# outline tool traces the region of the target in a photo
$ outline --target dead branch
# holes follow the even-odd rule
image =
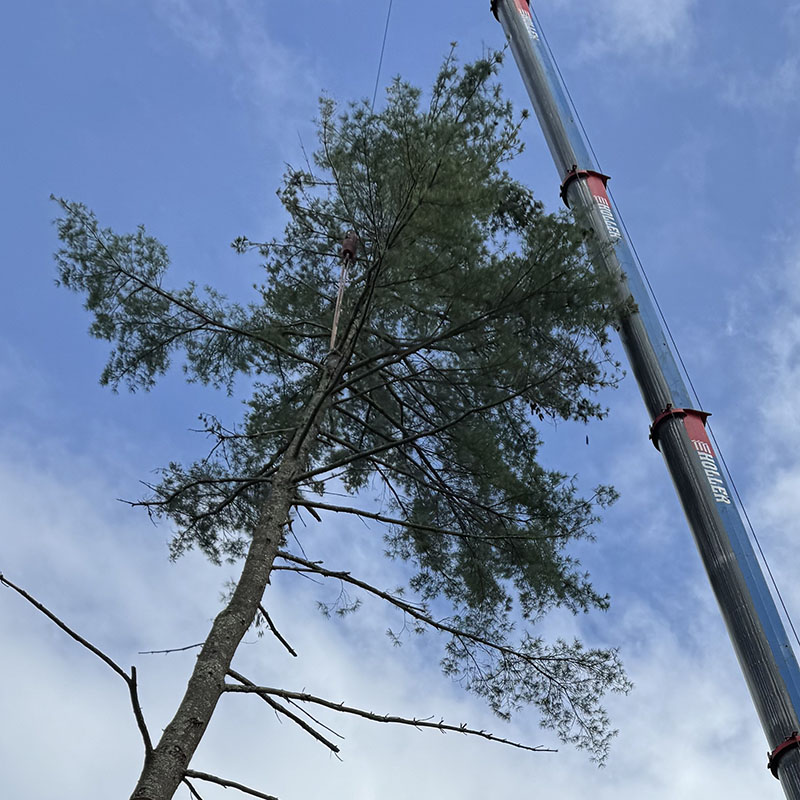
[[[145,750],[147,756],[153,751],[152,741],[144,717],[138,693],[137,671],[135,666],[131,666],[131,673],[130,678],[124,677],[128,685],[132,708],[133,713],[142,738]]]
[[[203,646],[204,642],[200,642],[195,644],[183,647],[159,650],[143,651],[138,651],[138,654],[168,654],[178,652],[183,652]]]
[[[545,668],[545,664],[566,661],[574,662],[575,658],[567,658],[556,656],[535,657],[469,632],[450,625],[446,622],[436,620],[426,614],[424,609],[356,578],[346,571],[333,571],[323,567],[320,563],[307,560],[280,550],[276,555],[283,560],[300,565],[304,570],[315,573],[327,578],[337,579],[355,586],[388,602],[422,623],[438,631],[449,634],[460,641],[470,641],[488,651],[494,651],[503,656],[518,658],[526,662],[547,680],[554,681],[554,676]],[[288,567],[274,566],[273,571],[279,571]]]
[[[296,702],[289,699],[288,704],[293,706],[310,719],[317,725],[323,728],[340,739],[344,740],[345,737],[329,726],[325,724]]]
[[[259,694],[260,697],[278,713],[283,714],[335,754],[339,754],[339,747],[326,738],[312,727],[304,720],[266,694]],[[241,682],[244,688],[251,690],[257,688],[249,679],[229,668],[228,674],[236,680]]]
[[[215,784],[227,788],[233,788],[243,793],[265,800],[279,800],[276,797],[262,793],[254,789],[252,789],[236,782],[220,778],[216,776],[193,770],[186,770],[184,774],[186,778],[193,778]]]
[[[293,657],[297,657],[297,653],[288,642],[281,634],[278,630],[267,612],[264,608],[262,604],[259,604],[259,610],[263,617],[271,632]]]
[[[464,539],[479,539],[490,542],[496,540],[505,542],[515,537],[506,535],[498,536],[478,536],[460,531],[434,526],[414,523],[410,521],[397,518],[390,517],[361,509],[322,503],[303,498],[298,498],[294,501],[297,506],[303,507],[309,510],[316,509],[338,513],[344,513],[378,521],[385,524],[390,524],[436,534]],[[562,538],[554,536],[539,536],[533,537],[519,536],[518,538],[526,541],[535,539],[554,538]]]
[[[305,570],[316,573],[324,577],[338,579],[358,587],[392,604],[423,622],[435,626],[442,625],[424,614],[424,607],[416,606],[396,596],[353,577],[349,572],[341,571],[333,571],[323,567],[321,563],[309,561],[279,550],[276,557],[299,565]],[[284,568],[279,565],[273,567],[274,572],[293,568]]]
[[[0,583],[16,592],[37,609],[72,638],[95,655],[124,680],[128,688],[133,713],[144,744],[146,755],[150,754],[153,750],[152,741],[145,721],[138,694],[138,689],[136,668],[131,666],[131,674],[126,673],[115,661],[72,629],[45,606],[24,590],[7,579],[4,575],[0,572]]]
[[[497,736],[487,731],[470,728],[465,724],[457,725],[446,724],[443,720],[434,723],[429,719],[408,718],[390,715],[383,715],[348,706],[302,692],[294,692],[277,688],[248,685],[225,684],[225,692],[255,693],[263,697],[272,695],[286,699],[317,704],[339,712],[358,716],[371,721],[412,726],[418,728],[436,729],[443,733],[448,732],[455,732],[490,740],[516,748],[532,752],[558,752],[556,750],[539,746],[535,747]]]
[[[193,785],[188,779],[184,778],[182,782],[187,786],[190,792],[191,796],[195,800],[203,800],[202,796],[199,794]]]

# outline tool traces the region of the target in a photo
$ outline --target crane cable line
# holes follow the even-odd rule
[[[795,639],[800,646],[800,638],[775,577],[732,474],[711,425],[707,423],[709,434],[748,526],[749,530]],[[646,285],[679,363],[699,409],[704,408],[680,350],[626,224],[623,216],[610,189],[608,193],[631,248]],[[565,81],[558,62],[535,12],[531,6],[530,11],[537,24],[537,29],[554,64],[562,87],[585,140],[599,170],[603,171],[593,145]],[[390,24],[393,0],[389,0],[381,49],[372,99],[371,110],[374,111]]]
[[[787,621],[799,646],[800,638],[770,565],[748,513],[735,481],[726,461],[710,424],[707,424],[710,436],[744,517],[753,540],[760,555]],[[693,395],[700,410],[703,406],[677,344],[628,229],[623,216],[609,188],[608,193],[632,250],[637,264],[644,278],[647,287]],[[537,30],[542,39],[556,69],[561,86],[567,96],[569,104],[599,171],[603,171],[596,153],[561,71],[560,67],[533,7],[530,7],[530,12],[536,24]]]
[[[381,71],[384,57],[390,22],[393,3],[393,0],[389,0],[381,50],[376,76],[374,89],[371,107],[371,111],[374,111],[379,85]]]

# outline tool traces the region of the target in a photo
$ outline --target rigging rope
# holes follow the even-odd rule
[[[371,111],[374,111],[375,104],[379,85],[380,77],[384,56],[388,34],[393,3],[393,0],[389,0],[389,1],[381,49],[377,71],[371,107]]]
[[[332,354],[335,350],[340,314],[342,306],[345,288],[347,284],[349,268],[354,265],[357,259],[358,239],[355,231],[351,230],[347,232],[342,244],[340,252],[341,268],[337,295],[331,332],[330,347],[330,351]]]

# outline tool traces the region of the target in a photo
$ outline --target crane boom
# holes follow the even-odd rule
[[[651,419],[650,435],[670,473],[716,597],[769,745],[769,768],[780,781],[789,800],[800,800],[800,670],[784,627],[743,522],[706,431],[708,413],[692,408],[692,401],[643,278],[606,189],[608,177],[600,173],[583,136],[529,0],[492,0],[492,9],[503,28],[562,181],[561,196],[590,234],[587,250],[596,269],[614,276],[617,295],[625,310],[619,320],[619,334]]]

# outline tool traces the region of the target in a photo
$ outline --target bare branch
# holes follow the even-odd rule
[[[139,651],[138,654],[168,654],[178,652],[182,652],[197,648],[203,646],[204,642],[200,642],[195,644],[183,647],[159,650],[143,651]]]
[[[390,603],[420,622],[438,631],[449,634],[461,642],[470,641],[488,651],[494,651],[503,656],[518,658],[527,663],[549,681],[555,680],[554,676],[542,666],[548,663],[567,662],[574,663],[575,659],[556,656],[535,657],[467,631],[455,627],[442,620],[436,620],[426,614],[424,609],[352,576],[349,572],[329,570],[317,562],[312,562],[280,550],[275,557],[300,565],[308,571],[330,578],[337,579],[355,586]],[[291,568],[278,566],[272,568],[277,571]]]
[[[17,586],[0,573],[0,583],[14,590],[64,631],[72,638],[95,655],[127,682],[131,679],[124,670],[108,656],[73,630],[42,604],[21,588]]]
[[[279,800],[276,797],[262,793],[256,790],[235,782],[212,775],[194,770],[186,770],[184,774],[186,778],[193,778],[215,784],[227,788],[232,788],[249,795],[265,800]]]
[[[287,703],[297,708],[302,713],[316,724],[323,728],[338,738],[344,740],[345,737],[329,726],[323,723],[307,710],[294,701],[288,699]]]
[[[297,657],[297,653],[277,629],[269,615],[261,603],[259,605],[259,610],[263,617],[271,632],[293,657]]]
[[[126,677],[126,682],[128,685],[132,708],[133,713],[143,740],[146,754],[149,755],[153,750],[152,741],[145,721],[138,694],[137,669],[132,665],[130,678]]]
[[[301,718],[266,694],[259,694],[260,697],[277,712],[286,716],[314,738],[328,748],[335,754],[339,754],[339,747],[330,741],[317,731]],[[229,668],[228,675],[229,675],[243,684],[243,688],[250,690],[256,688],[254,684],[242,675]]]
[[[358,587],[389,602],[423,622],[433,625],[440,625],[436,621],[429,618],[424,614],[422,608],[414,605],[402,599],[353,577],[349,572],[329,570],[323,567],[321,563],[313,562],[279,551],[276,557],[298,564],[307,570],[329,578],[338,579]],[[294,569],[275,566],[274,570],[279,571],[283,569]]]
[[[0,584],[12,589],[24,598],[72,638],[95,655],[123,679],[128,687],[133,713],[143,741],[146,754],[150,754],[153,750],[152,741],[146,725],[138,695],[137,676],[135,667],[131,668],[130,676],[111,658],[72,629],[45,606],[24,590],[13,583],[0,572]]]
[[[225,691],[232,692],[254,693],[264,697],[271,695],[286,699],[317,704],[339,712],[358,716],[371,721],[393,724],[409,725],[418,728],[436,729],[442,732],[455,732],[490,740],[516,748],[532,752],[557,752],[556,750],[539,746],[533,747],[515,741],[500,737],[483,730],[469,728],[466,724],[456,725],[447,724],[442,720],[434,723],[428,719],[408,718],[390,715],[382,715],[337,703],[302,692],[295,692],[269,687],[226,684]]]
[[[184,778],[182,782],[187,786],[189,790],[191,795],[194,800],[204,800],[188,779]]]
[[[295,500],[296,505],[310,509],[317,509],[339,513],[345,513],[368,519],[372,519],[387,524],[392,524],[432,533],[463,538],[477,538],[469,534],[439,527],[419,524],[400,519],[394,518],[352,507],[347,507],[317,502],[303,498]],[[480,537],[488,539],[493,537]]]

